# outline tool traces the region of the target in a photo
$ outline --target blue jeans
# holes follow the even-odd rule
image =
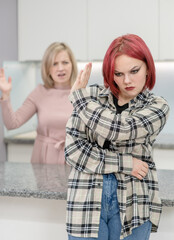
[[[103,175],[103,185],[102,200],[102,204],[100,220],[99,233],[98,238],[92,238],[76,237],[69,235],[68,238],[70,240],[120,240],[121,226],[120,216],[119,211],[119,207],[117,199],[117,195],[116,191],[117,187],[117,180],[114,174],[110,174],[106,175]],[[140,226],[134,229],[133,230],[132,234],[125,238],[123,239],[126,240],[148,240],[150,236],[151,228],[151,223],[152,222],[148,221],[147,222]]]

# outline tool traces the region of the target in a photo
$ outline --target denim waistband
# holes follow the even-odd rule
[[[103,178],[107,180],[108,178],[108,180],[111,179],[116,179],[116,177],[114,173],[109,173],[111,174],[103,174]]]

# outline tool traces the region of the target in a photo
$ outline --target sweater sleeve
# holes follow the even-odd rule
[[[20,108],[15,112],[13,111],[11,103],[9,98],[6,100],[0,100],[0,102],[2,110],[2,115],[3,121],[7,129],[9,130],[18,128],[28,121],[37,111],[36,103],[35,99],[36,97],[37,87],[26,99]]]
[[[77,170],[89,174],[95,174],[93,173],[102,174],[106,174],[115,172],[125,173],[123,174],[131,175],[133,167],[132,154],[120,153],[117,151],[110,151],[101,147],[95,142],[91,142],[92,138],[91,134],[88,131],[88,129],[80,118],[75,109],[71,117],[68,121],[66,128],[65,156],[66,162]]]
[[[144,108],[136,111],[133,114],[126,117],[120,114],[116,115],[109,109],[104,109],[103,106],[89,97],[89,93],[87,93],[86,89],[81,89],[74,92],[70,95],[70,99],[83,122],[92,130],[104,138],[110,141],[117,141],[131,140],[145,137],[154,135],[154,136],[158,135],[163,128],[167,120],[169,113],[169,107],[167,103],[164,99],[160,97],[156,97],[152,103],[148,105]]]

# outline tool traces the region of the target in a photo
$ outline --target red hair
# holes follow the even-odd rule
[[[119,56],[124,54],[130,57],[138,59],[146,63],[147,68],[148,72],[146,83],[143,89],[147,88],[151,90],[154,87],[156,78],[155,67],[154,61],[150,51],[146,44],[139,36],[132,34],[128,34],[117,38],[111,43],[105,55],[103,62],[103,70],[104,84],[107,89],[109,86],[113,94],[118,98],[119,90],[117,86],[114,81],[115,59]]]

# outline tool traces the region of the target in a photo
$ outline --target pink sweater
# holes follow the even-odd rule
[[[67,121],[71,114],[73,108],[71,104],[68,99],[68,96],[70,92],[70,89],[47,89],[42,85],[38,85],[31,93],[24,102],[22,106],[15,112],[13,111],[11,106],[10,99],[1,101],[3,120],[5,125],[7,129],[14,129],[19,127],[26,122],[37,112],[38,119],[37,136],[35,140],[31,161],[33,163],[63,164],[65,163],[64,154],[64,148],[65,138],[66,134],[65,129]]]

